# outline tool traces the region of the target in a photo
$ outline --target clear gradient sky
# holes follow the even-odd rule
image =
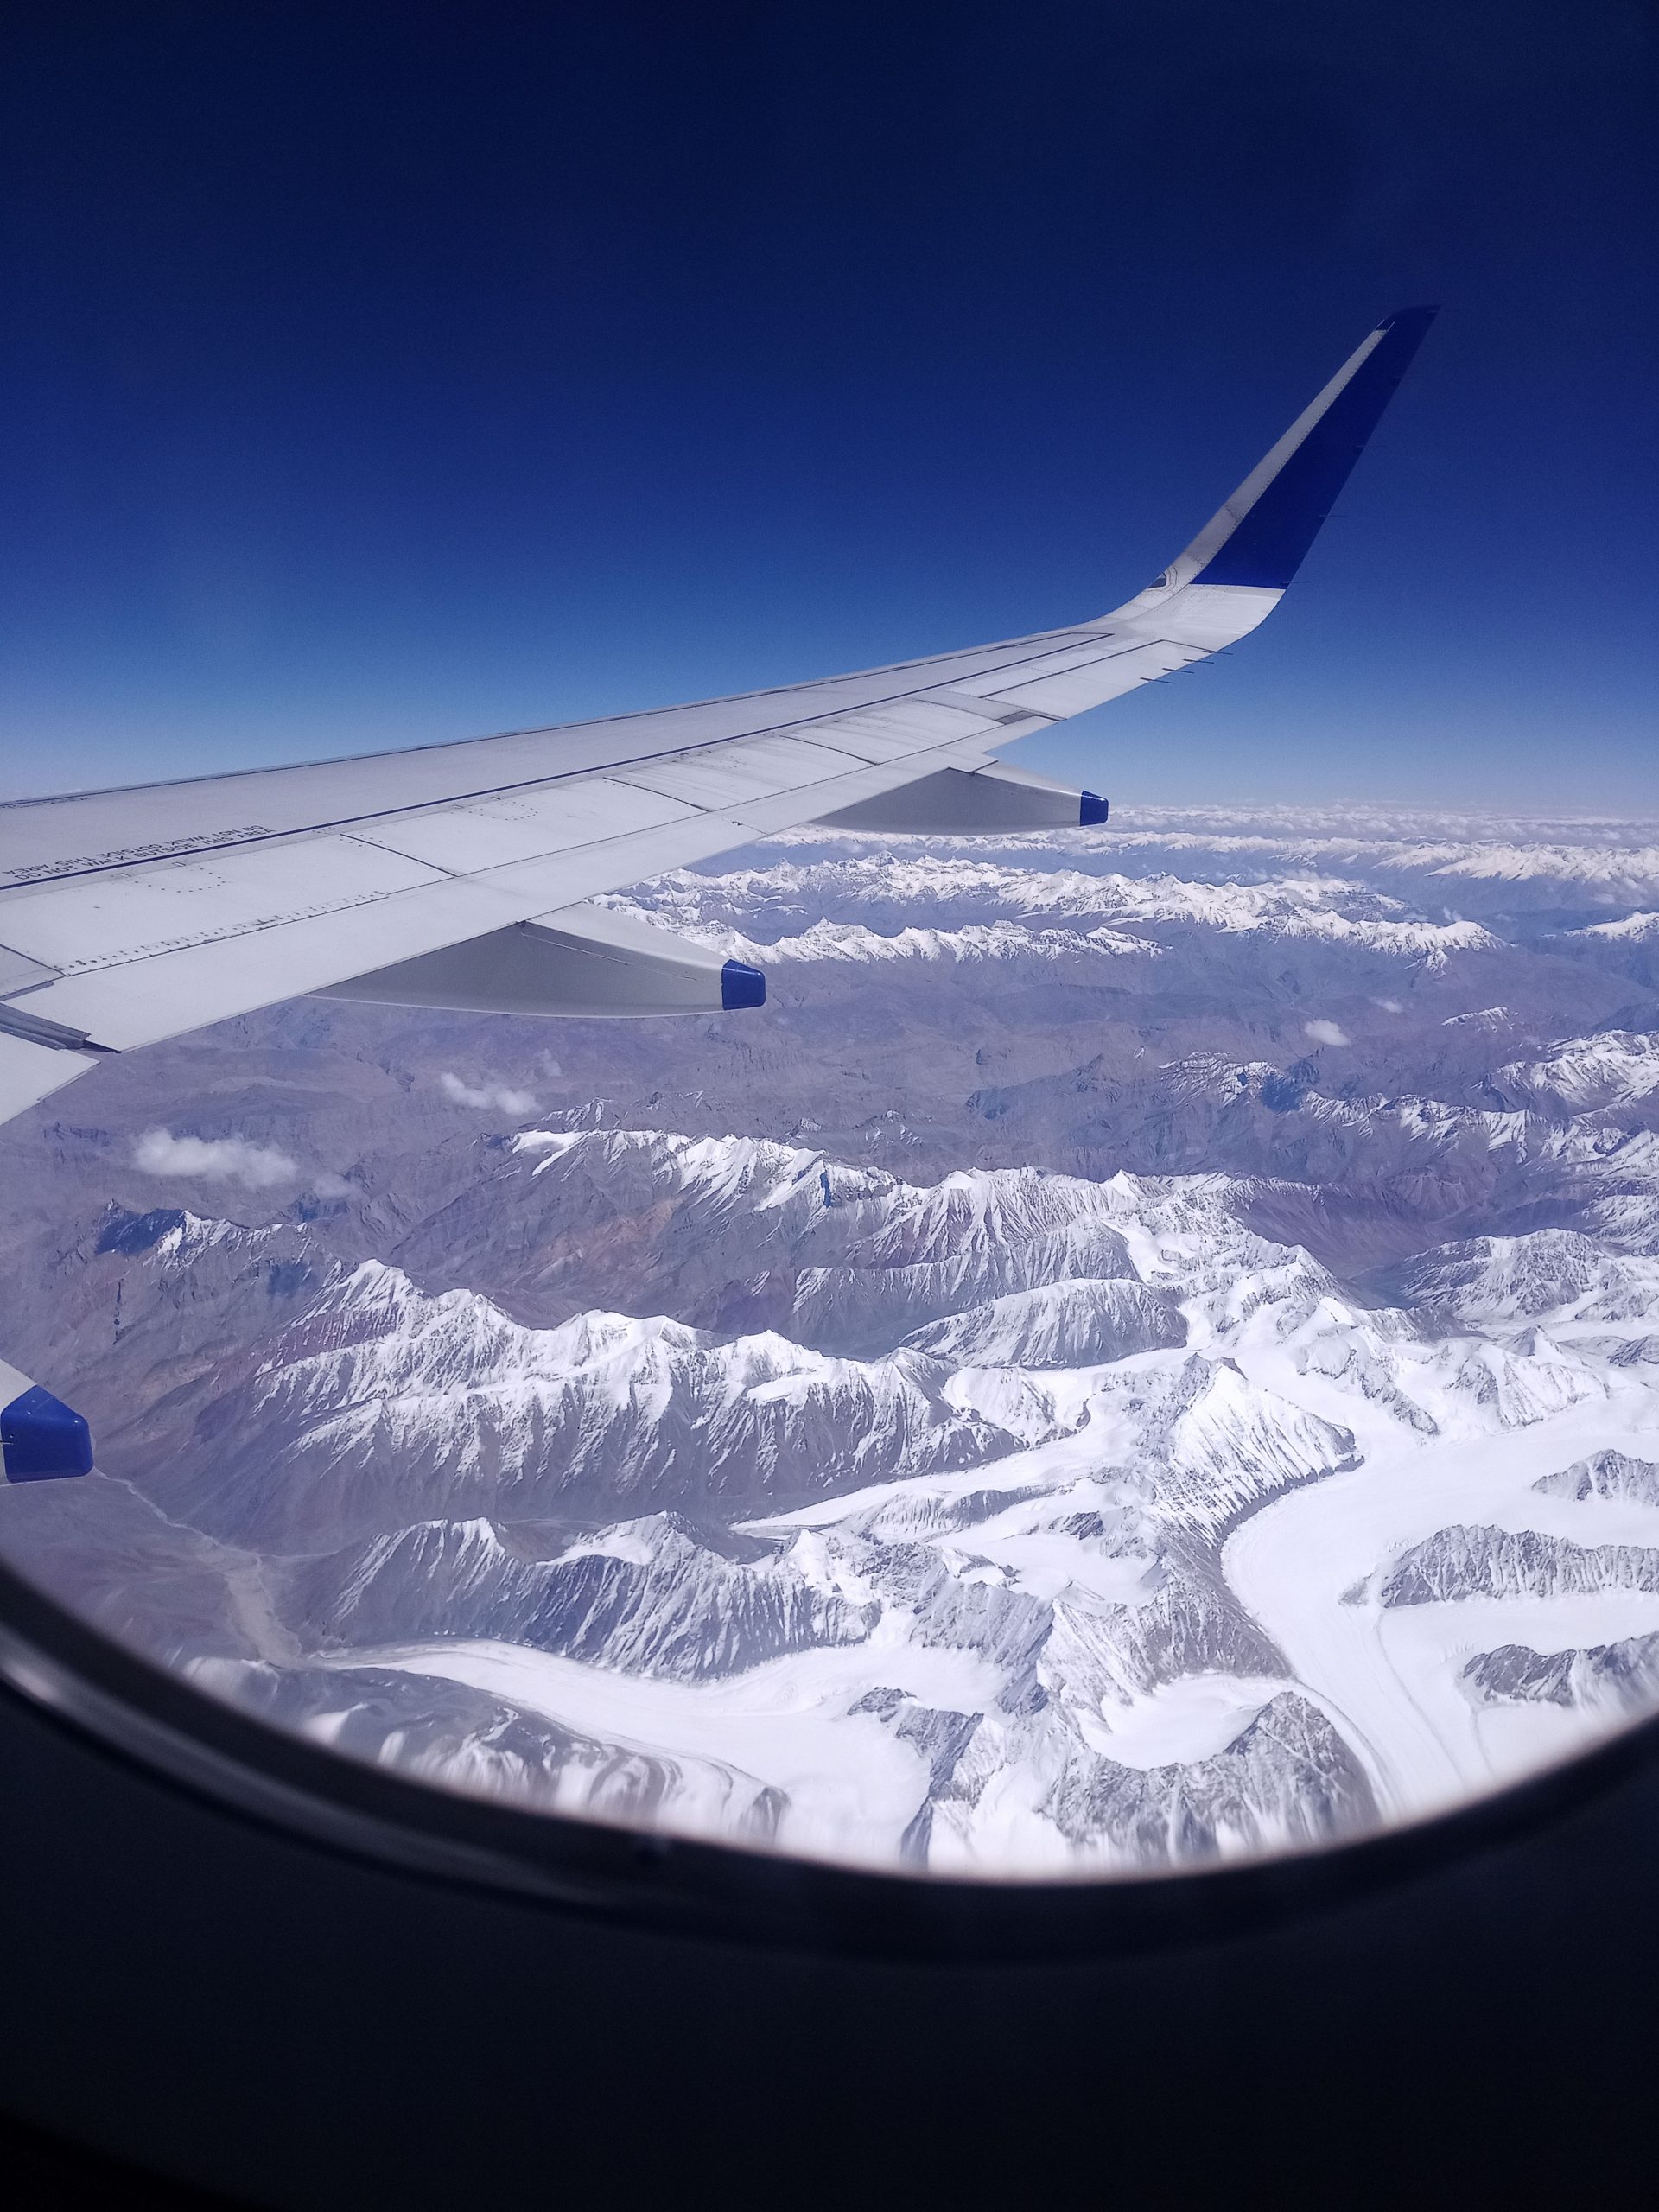
[[[1442,801],[1659,812],[1656,529],[1656,14],[1638,0],[1389,0],[1385,6],[1031,1],[498,6],[12,3],[0,34],[4,315],[0,343],[0,796],[132,781],[476,734],[824,674],[1087,617],[1141,587],[1181,545],[1382,313],[1426,299],[1445,310],[1297,585],[1266,630],[1208,669],[1142,691],[1011,756],[1129,801]]]

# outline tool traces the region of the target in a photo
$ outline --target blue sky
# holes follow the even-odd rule
[[[1268,627],[1216,664],[1104,709],[1013,755],[1128,801],[1414,800],[1656,810],[1654,49],[1649,11],[1624,2],[1326,5],[713,5],[76,7],[9,10],[0,60],[5,328],[0,345],[0,791],[12,795],[431,741],[836,671],[1097,613],[1154,575],[1382,313],[1423,299],[1445,311],[1297,585]]]

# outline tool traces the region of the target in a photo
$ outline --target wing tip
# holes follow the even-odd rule
[[[1393,349],[1401,355],[1400,366],[1402,372],[1440,310],[1438,303],[1411,306],[1395,310],[1376,326],[1376,334],[1391,341]]]
[[[1247,506],[1224,508],[1216,519],[1231,522],[1191,582],[1282,590],[1292,582],[1333,503],[1410,365],[1439,309],[1437,305],[1424,304],[1396,310],[1378,325],[1319,401],[1312,422],[1301,417],[1281,444],[1294,440]]]

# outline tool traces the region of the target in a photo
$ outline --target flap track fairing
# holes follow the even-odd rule
[[[578,905],[349,979],[315,995],[370,1003],[583,1019],[636,1018],[729,1011],[765,1003],[765,978],[760,969],[681,939],[648,923],[599,907]]]
[[[818,818],[816,827],[881,833],[963,835],[1003,835],[1099,824],[1108,820],[1108,802],[1094,794],[995,761],[974,771],[946,767],[895,790]]]
[[[0,1468],[6,1482],[19,1483],[77,1476],[92,1471],[94,1450],[86,1419],[17,1370],[0,1362]]]

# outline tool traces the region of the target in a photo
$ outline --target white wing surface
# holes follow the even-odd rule
[[[591,981],[569,988],[569,960],[585,944],[580,902],[774,831],[833,817],[873,827],[1009,830],[1104,817],[1102,802],[997,765],[993,749],[1192,664],[1245,635],[1275,606],[1427,328],[1432,308],[1398,314],[1375,329],[1192,544],[1154,584],[1109,614],[1066,628],[823,681],[635,715],[341,760],[0,806],[0,1120],[58,1089],[101,1058],[302,993],[327,990],[414,1002],[599,1012]],[[639,982],[653,957],[601,927],[592,948],[617,981],[618,1012],[709,1003],[683,976],[664,997]],[[512,978],[493,997],[488,978],[499,969]]]

